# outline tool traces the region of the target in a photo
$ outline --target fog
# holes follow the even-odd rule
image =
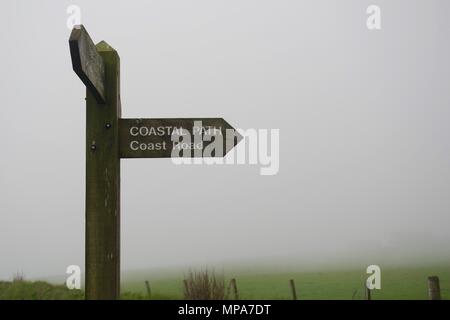
[[[235,128],[280,129],[279,173],[262,177],[259,165],[174,165],[170,159],[128,159],[121,162],[121,226],[122,270],[200,266],[270,263],[308,265],[323,267],[336,264],[419,264],[449,260],[450,195],[450,90],[449,1],[320,0],[296,1],[253,0],[133,1],[2,1],[0,11],[1,62],[0,162],[0,279],[7,279],[19,271],[29,278],[64,274],[68,265],[84,265],[85,123],[85,88],[72,69],[68,44],[67,7],[73,3],[81,8],[81,20],[95,42],[106,40],[121,56],[121,86],[122,116],[127,118],[202,117],[222,117]],[[366,8],[371,4],[380,5],[382,30],[368,30]]]

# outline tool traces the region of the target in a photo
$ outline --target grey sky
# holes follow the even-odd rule
[[[330,0],[286,1],[212,0],[194,1],[38,1],[4,0],[0,9],[1,65],[0,90],[2,101],[0,112],[0,278],[9,278],[18,270],[31,277],[61,274],[69,264],[84,265],[84,164],[85,120],[84,87],[71,68],[65,10],[71,3],[81,7],[83,23],[95,41],[105,40],[121,54],[122,117],[222,117],[237,128],[280,128],[280,170],[277,176],[260,176],[258,166],[177,166],[167,159],[122,160],[122,269],[248,261],[254,259],[334,262],[352,257],[354,261],[378,263],[428,255],[448,260],[450,192],[450,90],[449,1],[336,1]],[[369,31],[366,27],[366,7],[377,3],[382,9],[382,31]]]

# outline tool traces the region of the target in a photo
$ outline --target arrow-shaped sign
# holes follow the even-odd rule
[[[119,134],[120,158],[157,158],[180,157],[222,157],[234,147],[243,137],[222,118],[178,118],[174,119],[119,119]]]
[[[104,86],[105,76],[105,69],[103,60],[97,50],[95,45],[83,25],[76,25],[73,29],[69,39],[69,44],[72,61],[72,67],[75,72],[94,96],[98,103],[105,103],[105,90]]]

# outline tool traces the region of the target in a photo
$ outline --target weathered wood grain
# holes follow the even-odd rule
[[[83,25],[76,25],[72,31],[69,40],[69,44],[72,61],[72,68],[93,95],[98,103],[105,103],[105,69],[103,61],[99,53],[97,52],[96,47]]]
[[[106,104],[101,104],[95,98],[93,92],[87,89],[86,110],[87,115],[86,126],[86,241],[85,245],[86,255],[86,299],[118,299],[120,292],[120,168],[118,127],[121,114],[120,105],[120,59],[118,53],[105,42],[97,44],[97,49],[104,63],[105,69]]]

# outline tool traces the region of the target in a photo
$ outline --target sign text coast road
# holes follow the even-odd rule
[[[120,158],[157,158],[180,157],[222,157],[234,147],[243,137],[222,118],[177,118],[172,119],[119,119],[119,132]]]

